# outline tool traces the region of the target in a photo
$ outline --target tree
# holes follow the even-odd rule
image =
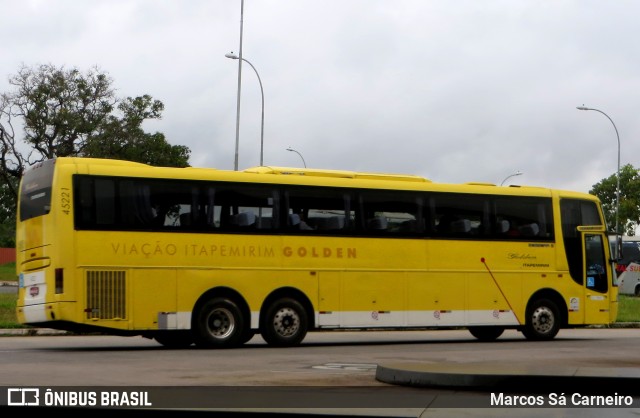
[[[640,222],[640,176],[637,169],[630,164],[627,164],[620,168],[620,185],[619,208],[619,216],[618,218],[620,231],[624,234],[633,236]],[[604,212],[607,223],[611,232],[615,232],[616,204],[617,172],[609,177],[594,185],[589,192],[599,198],[602,202]]]
[[[147,95],[118,99],[112,87],[113,79],[96,67],[83,72],[75,68],[68,69],[49,64],[33,67],[22,66],[17,74],[9,77],[9,82],[16,90],[0,94],[0,199],[0,245],[6,245],[6,235],[14,231],[16,202],[19,182],[25,169],[36,163],[56,157],[71,156],[100,157],[122,159],[156,165],[187,167],[190,151],[186,146],[175,146],[168,143],[162,133],[146,133],[142,128],[143,122],[150,119],[159,119],[164,108],[163,104]]]
[[[148,94],[140,97],[124,99],[118,106],[119,115],[109,115],[98,133],[88,138],[81,154],[98,158],[114,158],[146,163],[150,165],[161,166],[170,166],[185,167],[189,165],[188,160],[190,152],[186,146],[173,146],[167,143],[163,134],[159,133],[151,134],[145,133],[140,126],[145,119],[158,119],[164,106],[160,101],[153,100]]]
[[[9,186],[6,184],[0,184],[0,247],[15,247],[15,206],[16,200],[13,195],[9,190]],[[18,187],[14,185],[11,187],[15,188]]]

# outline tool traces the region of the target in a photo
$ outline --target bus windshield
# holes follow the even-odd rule
[[[43,162],[36,165],[25,173],[22,182],[20,193],[20,212],[19,217],[20,221],[24,221],[33,218],[44,215],[49,213],[51,206],[51,191],[55,161],[52,159]]]

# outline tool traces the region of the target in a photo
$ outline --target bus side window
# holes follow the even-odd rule
[[[500,238],[505,238],[517,240],[528,240],[532,238],[545,240],[549,240],[553,239],[553,227],[551,211],[551,203],[549,199],[545,198],[535,198],[533,197],[521,198],[502,196],[493,198],[493,213],[497,214],[493,228],[494,236]],[[505,220],[509,222],[509,229],[505,233],[500,223]]]
[[[256,214],[250,211],[248,212],[242,212],[237,214],[233,216],[232,220],[232,224],[238,227],[242,228],[255,226],[256,222]]]
[[[522,236],[529,237],[534,237],[538,235],[540,229],[539,228],[538,224],[534,222],[530,223],[528,223],[523,225],[519,227],[519,230],[522,235]]]
[[[509,232],[510,228],[510,223],[508,220],[504,219],[500,219],[496,221],[494,229],[497,234],[500,235],[505,235]]]
[[[421,197],[416,193],[401,193],[390,191],[380,192],[364,191],[360,191],[359,195],[359,199],[361,210],[360,215],[361,221],[359,225],[367,235],[389,236],[414,235],[421,231],[419,219],[421,219],[420,212]]]
[[[300,213],[290,213],[288,216],[288,225],[290,230],[306,231],[313,230],[315,229],[311,226],[304,220],[304,216]]]
[[[417,233],[422,232],[424,228],[418,220],[412,219],[413,220],[409,220],[401,222],[398,229],[399,232],[413,233]]]
[[[152,225],[154,215],[151,203],[151,191],[148,184],[142,184],[140,181],[126,180],[119,183],[121,217],[125,225],[136,227],[148,227]]]
[[[339,230],[344,228],[345,224],[345,217],[342,215],[338,215],[336,216],[332,216],[325,219],[327,220],[325,226],[327,230]]]
[[[493,227],[494,235],[500,238],[505,239],[512,239],[515,237],[521,236],[522,232],[517,223],[514,219],[508,219],[502,216],[498,216],[497,220],[494,222]]]
[[[451,232],[458,234],[467,234],[471,232],[471,223],[469,219],[461,219],[451,222],[451,226],[450,228]]]
[[[458,221],[457,217],[449,214],[444,214],[437,219],[436,226],[437,233],[440,235],[445,235],[453,233],[453,224]]]
[[[204,203],[201,209],[204,214],[206,221],[206,226],[209,228],[220,228],[220,221],[221,207],[216,205],[216,191],[214,187],[207,187],[205,193]]]
[[[299,229],[299,224],[300,226],[301,220],[300,215],[296,213],[292,213],[288,215],[288,226],[292,229]]]
[[[340,189],[304,187],[289,190],[285,192],[285,204],[288,209],[287,229],[295,231],[310,230],[326,231],[330,233],[334,232],[341,235],[353,229],[354,212],[351,208],[351,196]]]
[[[386,217],[382,216],[374,216],[374,217],[370,219],[367,221],[367,225],[368,229],[379,231],[387,230],[388,226],[388,221]]]

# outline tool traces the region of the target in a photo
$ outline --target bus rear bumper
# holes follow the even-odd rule
[[[46,304],[39,304],[35,305],[30,305],[17,308],[17,318],[19,323],[24,324],[40,323],[50,321],[55,319],[55,315],[51,306]]]
[[[16,310],[17,318],[18,322],[22,324],[42,324],[43,322],[47,322],[65,320],[69,320],[72,316],[76,304],[73,302],[56,302],[52,303],[33,304],[22,306],[18,306]]]

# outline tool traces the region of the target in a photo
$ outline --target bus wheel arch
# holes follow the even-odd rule
[[[303,340],[306,335],[308,330],[314,327],[314,312],[312,304],[308,298],[300,290],[293,288],[282,288],[271,293],[264,301],[260,313],[260,332],[263,338],[269,345],[282,347],[298,345]]]
[[[553,290],[549,289],[542,289],[534,294],[529,300],[527,306],[524,320],[525,324],[521,329],[524,336],[530,340],[546,341],[555,338],[560,329],[566,326],[568,316],[566,303],[560,294]]]
[[[226,348],[240,345],[247,341],[246,335],[251,332],[250,327],[250,313],[248,305],[242,296],[232,289],[220,287],[208,290],[198,300],[194,306],[191,321],[192,332],[196,345],[205,348]]]

